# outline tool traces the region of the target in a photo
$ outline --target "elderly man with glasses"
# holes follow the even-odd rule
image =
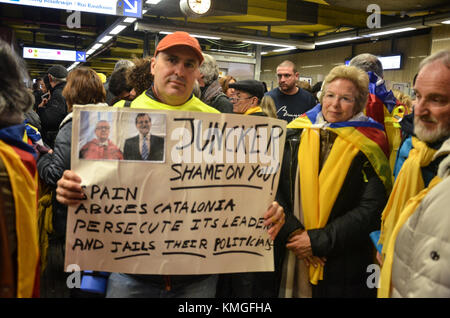
[[[104,120],[100,120],[96,125],[95,132],[96,138],[90,141],[83,146],[80,151],[80,159],[114,159],[121,160],[123,159],[123,155],[119,148],[109,140],[110,126],[108,122]]]

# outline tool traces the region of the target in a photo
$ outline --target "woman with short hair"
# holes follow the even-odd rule
[[[234,89],[229,87],[230,84],[236,83],[236,79],[232,76],[231,75],[227,75],[227,76],[219,78],[219,82],[222,88],[222,91],[230,98],[232,97],[234,93]]]

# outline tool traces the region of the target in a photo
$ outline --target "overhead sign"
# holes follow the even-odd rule
[[[86,62],[86,53],[84,52],[77,51],[76,54],[76,61],[79,62]]]
[[[54,60],[63,61],[82,62],[86,62],[86,53],[83,51],[68,50],[52,49],[41,48],[27,47],[23,47],[23,58],[28,59],[33,59]]]
[[[96,13],[112,15],[136,17],[141,19],[142,15],[142,0],[64,0],[0,0],[0,3],[5,3],[30,6],[77,11]]]

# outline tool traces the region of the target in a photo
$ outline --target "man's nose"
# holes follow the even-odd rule
[[[416,101],[414,105],[414,114],[419,116],[426,115],[429,113],[428,105],[424,99],[419,100],[421,101],[417,100]]]
[[[182,77],[185,71],[184,63],[180,63],[182,62],[178,63],[174,66],[175,68],[175,74],[180,77]]]

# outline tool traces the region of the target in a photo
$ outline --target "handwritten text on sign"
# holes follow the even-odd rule
[[[67,231],[66,264],[78,264],[82,269],[145,274],[198,274],[273,270],[273,244],[266,232],[263,215],[274,198],[278,182],[284,139],[285,124],[281,121],[263,117],[234,115],[144,110],[151,118],[151,133],[164,139],[164,161],[127,160],[124,152],[124,159],[110,160],[84,160],[78,158],[80,140],[89,140],[96,136],[82,136],[86,123],[81,123],[79,118],[89,118],[89,124],[94,126],[99,119],[107,118],[114,136],[110,141],[123,152],[127,151],[125,145],[138,131],[136,116],[143,111],[85,106],[74,109],[73,130],[72,168],[82,177],[86,198],[79,206],[69,208]],[[150,151],[156,151],[150,143]]]

